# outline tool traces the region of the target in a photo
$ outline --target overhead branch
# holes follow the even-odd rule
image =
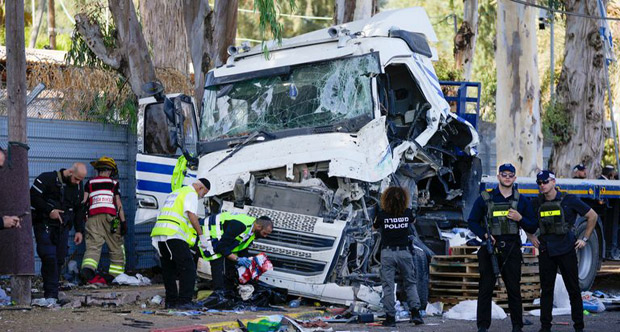
[[[116,70],[120,69],[122,57],[120,53],[116,50],[111,49],[105,46],[103,36],[100,27],[96,22],[92,22],[85,13],[80,13],[75,16],[77,30],[95,55],[107,65]]]

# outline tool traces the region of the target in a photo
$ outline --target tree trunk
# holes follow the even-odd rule
[[[49,46],[52,50],[56,48],[56,35],[55,26],[56,28],[55,21],[55,1],[53,0],[48,0],[48,28]]]
[[[205,73],[210,69],[211,56],[208,52],[208,46],[213,38],[213,12],[209,5],[208,0],[193,1],[191,0],[184,0],[183,13],[187,39],[187,44],[190,51],[190,55],[194,72],[194,96],[195,102],[198,108],[197,114],[201,114],[202,110],[202,98],[204,93]]]
[[[534,176],[542,166],[542,139],[540,115],[540,87],[537,64],[537,41],[536,37],[537,19],[537,11],[534,7],[525,6],[506,0],[499,0],[497,14],[497,49],[496,53],[497,75],[496,115],[497,163],[511,162],[515,165],[518,176]]]
[[[143,96],[142,85],[147,82],[155,81],[156,77],[154,69],[147,45],[142,32],[140,23],[137,18],[136,12],[132,0],[109,0],[109,7],[113,17],[118,33],[118,40],[124,56],[123,57],[124,62],[121,69],[128,80],[134,93],[139,96]]]
[[[38,3],[39,4],[37,13],[33,13],[34,19],[32,28],[30,33],[29,48],[35,48],[39,32],[46,6],[46,0],[39,0]]]
[[[554,144],[550,166],[559,176],[570,176],[571,166],[583,162],[589,170],[589,176],[596,177],[601,171],[600,163],[604,147],[605,131],[604,127],[605,119],[605,60],[603,43],[599,35],[599,24],[597,20],[583,18],[569,15],[566,19],[564,62],[557,86],[556,104],[559,114],[568,125],[564,129],[564,139],[558,141]],[[567,11],[590,15],[598,16],[597,1],[566,0],[565,5]],[[554,132],[556,136],[562,133]]]
[[[9,1],[6,5],[7,16],[6,25],[7,77],[7,92],[8,130],[9,152],[5,163],[6,167],[0,173],[0,215],[20,215],[30,210],[30,198],[29,193],[26,118],[26,69],[24,27],[24,1]],[[26,215],[21,224],[21,228],[4,230],[0,244],[0,274],[13,274],[11,294],[19,305],[30,305],[31,284],[30,276],[34,275],[34,256],[32,238],[32,225],[30,215]]]
[[[181,72],[185,75],[189,75],[189,63],[190,59],[185,27],[183,23],[184,13],[183,14],[184,3],[179,1],[157,0],[140,0],[139,10],[141,15],[142,31],[147,44],[150,48],[152,56],[153,64],[156,68],[173,68]]]
[[[227,49],[230,45],[234,45],[237,27],[238,0],[231,0],[227,1],[216,1],[214,10],[215,18],[213,22],[213,35],[209,52],[211,59],[211,64],[216,67],[218,67],[224,64],[228,58]]]
[[[464,0],[464,14],[463,21],[454,39],[454,55],[457,68],[462,70],[465,82],[470,80],[473,66],[473,59],[478,28],[478,0]]]
[[[357,20],[369,18],[378,12],[378,5],[377,0],[336,0],[334,6],[334,24],[338,25]]]

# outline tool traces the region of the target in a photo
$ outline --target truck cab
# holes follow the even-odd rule
[[[243,213],[256,217],[266,215],[274,221],[274,231],[268,238],[255,240],[250,252],[265,252],[275,268],[260,279],[277,287],[287,288],[289,293],[336,303],[350,303],[362,280],[379,280],[378,250],[381,236],[371,228],[381,193],[389,186],[397,185],[409,189],[413,209],[418,212],[416,231],[429,239],[429,248],[443,254],[447,245],[438,237],[440,225],[462,222],[468,206],[478,193],[481,173],[476,148],[478,136],[474,126],[450,110],[431,62],[438,57],[430,43],[438,41],[428,17],[421,7],[379,13],[372,18],[316,31],[283,41],[281,45],[270,43],[268,56],[260,47],[232,54],[227,63],[207,73],[202,114],[196,114],[191,98],[181,95],[152,97],[139,101],[137,188],[139,207],[135,223],[154,221],[159,205],[170,190],[170,178],[178,155],[196,156],[197,167],[187,172],[186,183],[196,176],[211,181],[211,189],[204,201],[204,216],[225,211]]]

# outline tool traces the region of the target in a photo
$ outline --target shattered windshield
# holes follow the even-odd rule
[[[264,77],[211,87],[205,90],[204,105],[200,131],[200,139],[209,141],[216,139],[244,135],[256,130],[271,132],[287,129],[324,126],[363,115],[373,116],[373,106],[371,88],[371,77],[379,72],[378,58],[372,54],[361,56],[293,67],[287,75]]]

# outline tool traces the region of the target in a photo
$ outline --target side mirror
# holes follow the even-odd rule
[[[156,82],[148,82],[143,84],[141,88],[142,88],[145,97],[153,96],[158,102],[161,102],[164,98],[165,97],[163,84],[158,81],[154,81]]]
[[[167,97],[165,97],[164,102],[164,108],[163,110],[166,117],[170,123],[176,127],[176,125],[175,106],[172,100]]]
[[[185,117],[183,112],[181,98],[178,97],[174,99],[174,112],[173,114],[174,118],[174,122],[176,129],[177,144],[183,152],[185,149],[184,126]]]

